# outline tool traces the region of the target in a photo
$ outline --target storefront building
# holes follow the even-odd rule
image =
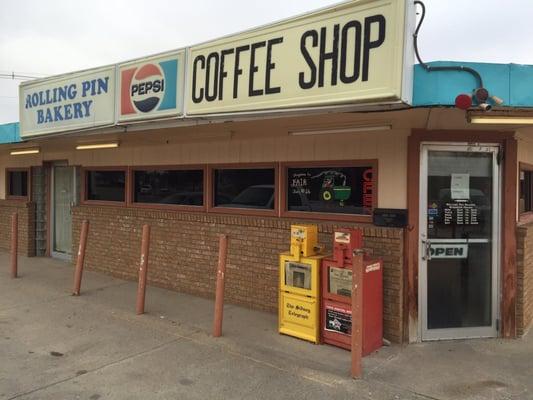
[[[453,107],[456,96],[480,88],[474,77],[462,71],[430,72],[413,65],[412,36],[415,16],[412,1],[352,1],[292,19],[192,47],[119,64],[25,83],[20,88],[20,142],[0,146],[0,248],[8,249],[8,220],[13,211],[20,213],[20,252],[29,256],[49,256],[71,259],[76,250],[82,220],[91,221],[85,267],[125,279],[136,279],[141,227],[148,222],[152,228],[149,280],[150,284],[210,298],[214,292],[218,233],[230,235],[226,296],[229,302],[271,312],[278,310],[278,254],[287,249],[291,223],[317,223],[321,242],[329,248],[335,227],[363,227],[366,251],[384,260],[384,337],[396,343],[453,338],[521,336],[533,321],[533,225],[528,224],[532,209],[533,129],[528,127],[533,101],[521,87],[533,78],[533,67],[485,64],[469,66],[478,70],[493,98],[486,100],[494,109],[489,114],[476,104],[465,111]]]

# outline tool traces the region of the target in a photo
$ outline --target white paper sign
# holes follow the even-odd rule
[[[456,199],[470,199],[469,182],[469,178],[470,178],[469,174],[452,174],[451,181],[451,199],[455,200]]]

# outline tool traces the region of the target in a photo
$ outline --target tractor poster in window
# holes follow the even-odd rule
[[[287,180],[288,194],[287,205],[289,211],[322,212],[370,215],[372,209],[374,192],[373,175],[373,168],[369,166],[345,167],[306,167],[288,168]]]

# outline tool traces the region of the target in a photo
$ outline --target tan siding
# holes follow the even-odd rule
[[[382,132],[303,136],[288,136],[287,131],[273,125],[272,130],[264,126],[261,131],[265,136],[260,135],[243,128],[243,133],[237,133],[232,137],[212,139],[181,141],[176,140],[177,134],[157,131],[123,138],[120,148],[111,150],[85,151],[73,151],[76,142],[71,139],[68,143],[63,139],[52,139],[43,144],[42,152],[39,156],[25,157],[4,157],[1,164],[9,167],[39,165],[44,161],[66,160],[73,165],[89,166],[132,165],[162,165],[267,162],[367,159],[378,159],[379,170],[378,183],[379,207],[406,208],[406,153],[408,130],[398,130]],[[170,139],[170,144],[166,144],[166,137]]]

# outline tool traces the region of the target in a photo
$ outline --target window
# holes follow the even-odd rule
[[[287,211],[365,215],[371,215],[375,202],[375,179],[374,175],[375,167],[373,163],[354,165],[349,163],[343,164],[325,164],[321,163],[307,166],[300,164],[287,167],[286,174],[286,191],[287,195],[286,202]]]
[[[133,202],[138,203],[176,205],[203,206],[204,189],[203,185],[204,175],[203,170],[154,170],[135,170],[133,180]]]
[[[533,211],[533,179],[533,170],[527,170],[522,167],[520,171],[520,189],[519,208],[520,214]]]
[[[271,210],[275,210],[275,186],[276,182],[275,175],[275,168],[249,168],[231,169],[215,169],[213,177],[214,181],[214,190],[213,203],[215,207],[238,208],[252,209]]]
[[[86,181],[85,185],[86,193],[86,200],[95,201],[101,201],[124,202],[126,197],[125,193],[126,171],[124,170],[88,170],[86,173]]]
[[[28,195],[28,169],[15,169],[13,170],[6,170],[7,193],[8,197],[19,198],[26,198]]]

